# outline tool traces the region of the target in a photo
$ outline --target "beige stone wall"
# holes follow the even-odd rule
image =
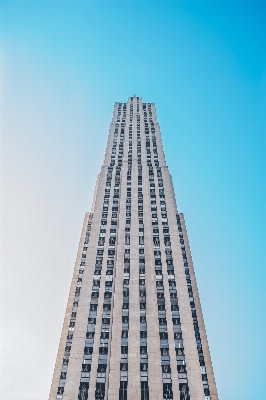
[[[77,400],[78,395],[90,304],[95,263],[100,229],[108,166],[110,164],[118,104],[116,103],[112,122],[110,128],[103,166],[97,180],[92,209],[93,218],[74,333],[63,400]],[[179,307],[187,370],[188,382],[191,400],[205,400],[188,293],[176,219],[177,210],[172,180],[165,162],[159,124],[157,123],[155,106],[152,104],[153,119],[155,126],[159,162],[162,169],[165,197]],[[141,139],[143,208],[145,263],[147,339],[149,400],[159,400],[163,399],[163,391],[157,299],[151,207],[149,173],[146,154],[146,140],[141,97],[139,102],[141,119],[140,125]],[[106,400],[119,400],[122,316],[124,265],[126,209],[129,132],[129,99],[127,103],[127,112],[125,128],[123,161],[120,177],[120,191],[116,237],[115,265],[113,279],[113,291],[106,376]],[[138,173],[137,150],[137,100],[134,96],[132,148],[131,211],[130,274],[129,307],[128,360],[128,400],[141,399],[140,383],[140,316],[139,293],[139,233],[138,210]],[[179,400],[180,396],[170,298],[158,183],[151,143],[151,155],[154,171],[156,198],[162,266],[169,348],[173,396],[173,400]],[[97,377],[97,370],[101,330],[106,273],[116,168],[113,167],[101,277],[90,378],[88,400],[94,400]],[[55,400],[61,368],[82,250],[89,214],[86,214],[83,227],[59,348],[49,400]],[[183,216],[181,216],[194,296],[212,400],[218,400],[216,388],[194,271]],[[117,166],[120,136],[120,125],[117,140],[115,164]],[[122,119],[122,110],[120,124]]]

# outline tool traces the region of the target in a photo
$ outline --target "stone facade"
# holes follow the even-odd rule
[[[111,400],[159,400],[163,399],[186,400],[219,400],[216,387],[186,229],[184,218],[177,210],[172,181],[166,164],[154,103],[143,103],[141,98],[134,96],[125,103],[116,103],[110,128],[103,166],[97,180],[91,213],[86,213],[59,347],[49,399],[80,400],[106,399]]]

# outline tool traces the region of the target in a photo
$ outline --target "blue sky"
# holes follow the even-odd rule
[[[134,93],[148,102],[155,102],[168,165],[173,178],[179,211],[185,214],[220,400],[239,400],[262,399],[265,392],[265,303],[266,299],[265,248],[265,211],[266,63],[266,7],[263,1],[30,1],[7,1],[1,1],[1,114],[2,148],[2,238],[3,351],[2,394],[4,400],[44,400],[48,397],[57,349],[84,213],[90,209],[96,177],[102,163],[114,102],[123,102]],[[18,377],[19,362],[23,359],[23,366]]]

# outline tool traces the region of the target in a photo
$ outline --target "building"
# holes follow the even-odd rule
[[[128,103],[116,103],[114,109],[103,166],[97,180],[92,211],[85,216],[55,368],[49,399],[80,400],[106,399],[111,400],[160,400],[164,399],[183,400],[218,400],[216,387],[193,266],[184,218],[177,210],[171,176],[166,165],[159,126],[157,121],[154,103],[143,103],[141,98],[135,96],[128,99]]]

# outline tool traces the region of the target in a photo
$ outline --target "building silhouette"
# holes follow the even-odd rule
[[[55,368],[49,399],[80,400],[106,399],[111,400],[219,400],[216,387],[188,239],[184,218],[177,210],[172,181],[166,164],[154,103],[145,103],[134,95],[125,103],[116,103],[110,128],[103,166],[97,180],[91,213],[86,213],[83,226]]]

